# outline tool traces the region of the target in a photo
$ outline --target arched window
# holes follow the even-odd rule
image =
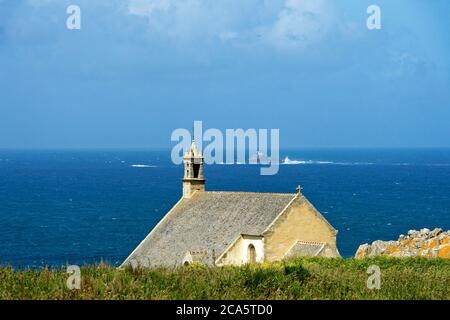
[[[248,246],[247,253],[247,262],[250,263],[256,263],[256,250],[253,244],[251,244]]]

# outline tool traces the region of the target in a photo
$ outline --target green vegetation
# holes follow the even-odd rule
[[[127,269],[119,270],[107,265],[81,267],[81,290],[70,290],[66,287],[67,275],[65,268],[54,270],[29,270],[15,271],[9,267],[0,268],[0,299],[450,299],[450,260],[415,258],[408,259],[381,258],[357,260],[351,259],[300,258],[274,263],[268,263],[238,267],[217,267],[211,268],[200,265],[193,265],[172,270],[165,269],[149,270],[134,270]],[[369,276],[366,272],[369,265],[378,265],[381,269],[381,290],[369,290],[366,285]]]

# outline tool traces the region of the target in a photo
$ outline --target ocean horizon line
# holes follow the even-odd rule
[[[54,151],[166,151],[170,152],[172,147],[66,147],[32,148],[18,148],[0,147],[0,152],[5,151],[11,152],[22,151],[43,151],[41,152]],[[390,146],[382,147],[360,147],[356,146],[354,147],[338,146],[334,147],[292,147],[280,148],[280,151],[295,151],[331,150],[344,150],[354,151],[387,150],[385,151],[394,150],[406,151],[423,150],[450,150],[450,146],[435,147],[423,146],[410,147],[406,146],[396,147],[388,147]],[[241,150],[236,148],[234,151]],[[226,151],[230,149],[225,149],[222,151]],[[268,148],[269,153],[272,151]],[[248,151],[247,147],[245,150]]]

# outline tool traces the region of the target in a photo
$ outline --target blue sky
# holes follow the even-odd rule
[[[0,0],[0,148],[163,148],[171,146],[170,135],[175,128],[190,128],[193,120],[203,120],[205,128],[280,128],[281,148],[327,147],[450,147],[450,2],[446,0],[272,0],[268,1],[240,0]],[[382,30],[370,31],[366,28],[366,9],[371,4],[378,4],[382,11]],[[82,29],[69,31],[66,26],[68,4],[78,4],[82,11]]]

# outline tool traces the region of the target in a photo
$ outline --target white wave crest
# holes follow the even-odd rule
[[[314,160],[293,160],[286,156],[284,160],[281,161],[281,164],[286,165],[372,165],[375,163],[367,162],[336,162],[332,161]]]
[[[135,164],[131,165],[131,167],[136,168],[154,168],[157,166],[153,165],[138,164]]]

